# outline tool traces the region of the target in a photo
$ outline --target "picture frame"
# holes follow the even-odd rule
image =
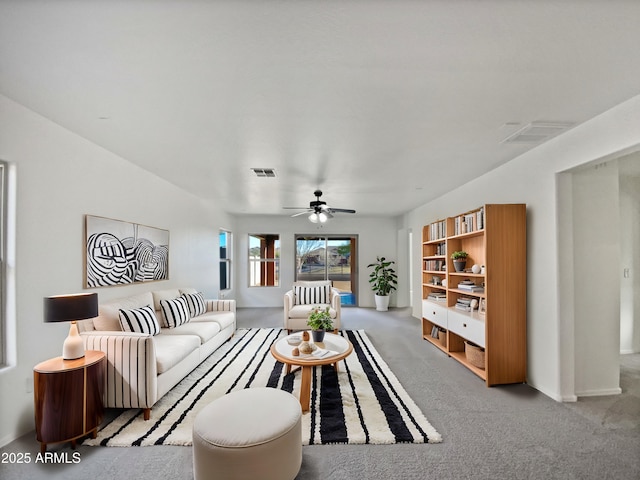
[[[84,236],[84,280],[85,288],[91,288],[124,285],[143,282],[169,280],[169,230],[99,216],[85,215]]]
[[[485,298],[481,298],[479,302],[478,311],[479,314],[481,315],[485,315],[486,313],[486,300]]]

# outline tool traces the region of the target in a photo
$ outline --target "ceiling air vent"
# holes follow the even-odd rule
[[[509,136],[501,142],[504,143],[526,143],[531,144],[543,142],[566,131],[574,125],[573,123],[557,122],[532,122]]]
[[[276,174],[275,169],[271,168],[252,168],[253,172],[259,177],[276,177]]]

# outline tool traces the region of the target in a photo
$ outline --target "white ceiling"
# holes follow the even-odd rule
[[[534,146],[500,142],[513,132],[532,121],[583,122],[640,93],[640,1],[596,0],[553,1],[455,0],[429,1],[166,1],[134,0],[40,1],[0,1],[0,92],[85,138],[198,195],[220,201],[230,213],[292,214],[282,206],[306,206],[320,187],[329,206],[356,209],[360,215],[395,215],[409,210],[516,157]],[[276,179],[257,179],[250,167],[274,167]]]

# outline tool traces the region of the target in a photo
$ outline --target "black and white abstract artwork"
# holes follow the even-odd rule
[[[85,215],[85,288],[133,284],[131,283],[164,280],[169,279],[169,231],[134,223],[93,216]]]

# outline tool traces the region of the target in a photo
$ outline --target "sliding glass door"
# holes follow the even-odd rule
[[[333,286],[340,291],[342,305],[357,305],[356,289],[357,245],[357,236],[314,236],[296,235],[296,270],[295,277],[296,281],[330,280]]]

